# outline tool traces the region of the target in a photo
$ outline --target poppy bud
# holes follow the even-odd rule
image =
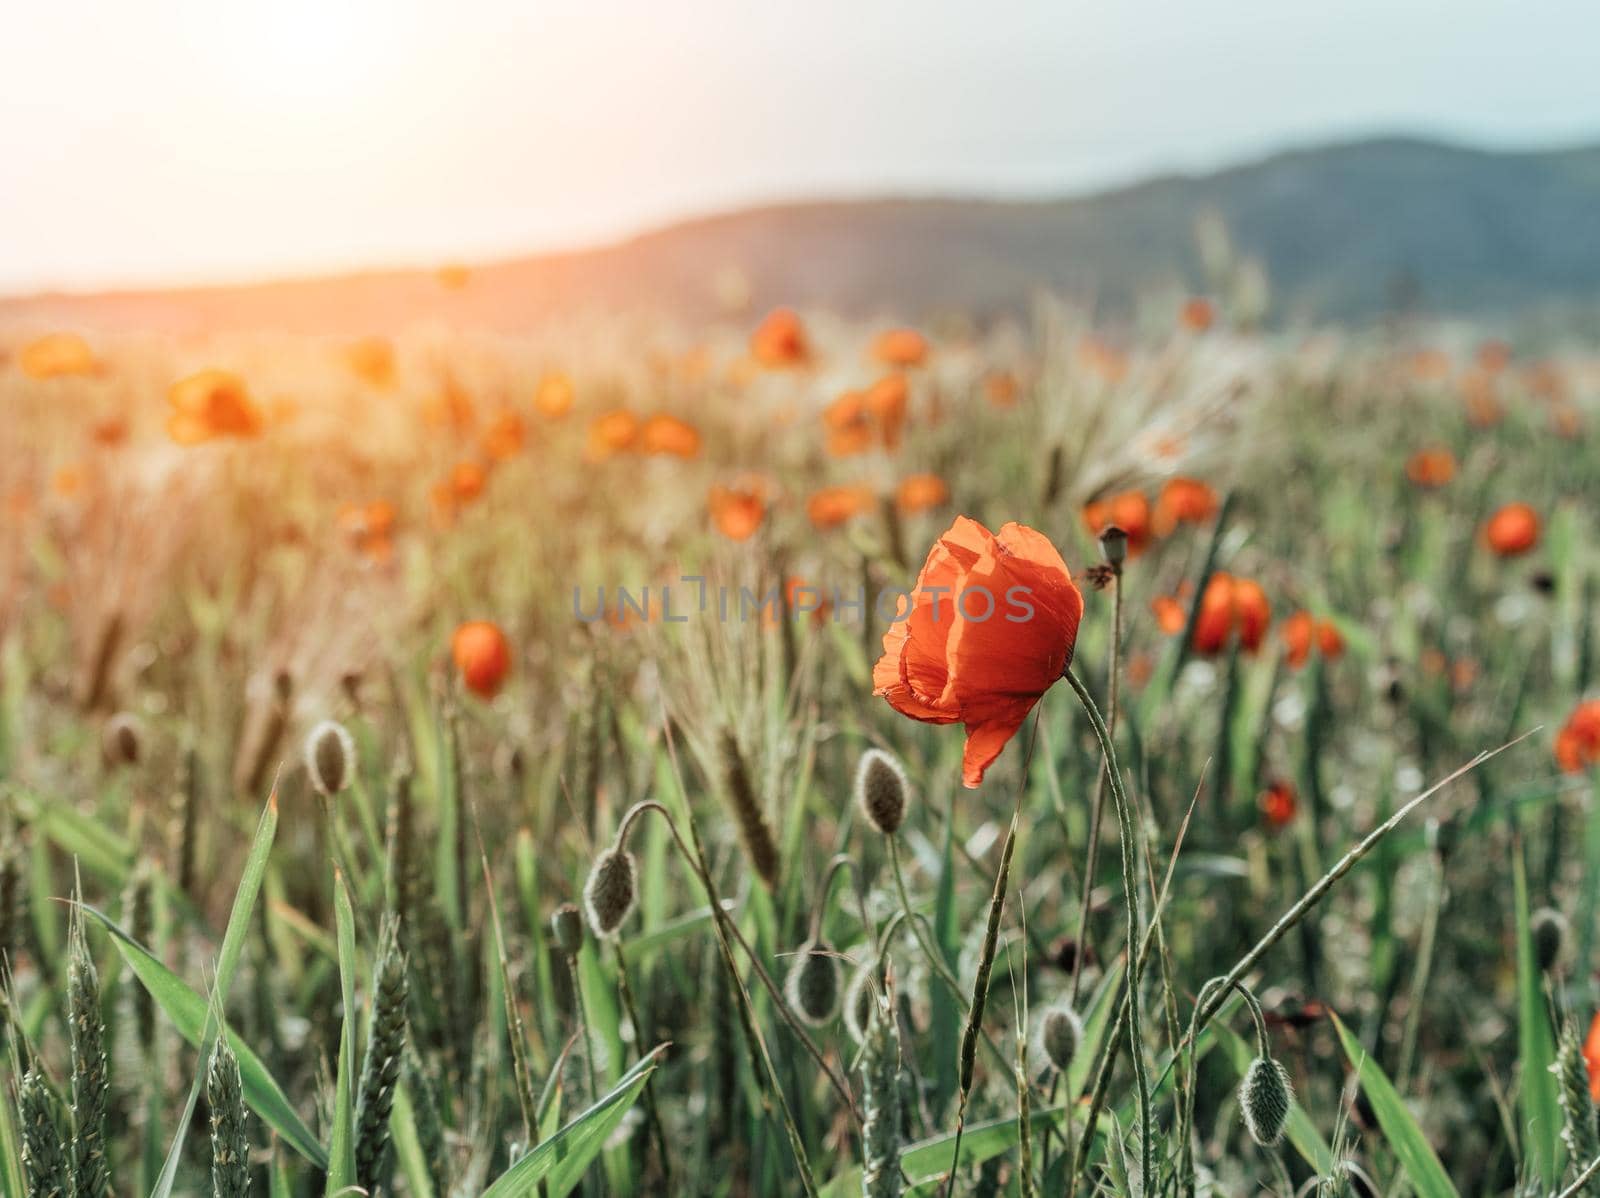
[[[871,825],[886,836],[894,834],[903,823],[908,801],[908,783],[902,767],[892,755],[877,749],[869,749],[861,758],[856,777],[856,798],[860,810]]]
[[[610,848],[597,858],[585,884],[583,895],[590,925],[597,937],[608,937],[617,930],[633,908],[636,896],[634,857],[622,848]]]
[[[568,958],[575,958],[583,944],[583,918],[577,907],[570,903],[565,903],[556,908],[551,917],[551,928],[560,951]]]
[[[353,772],[355,750],[351,736],[343,726],[331,720],[324,720],[313,727],[305,742],[305,765],[312,784],[323,797],[331,798],[340,793],[348,783]]]
[[[1130,539],[1127,531],[1115,524],[1108,524],[1099,532],[1099,541],[1105,561],[1115,569],[1122,566],[1126,558]]]
[[[785,993],[790,1006],[808,1024],[819,1028],[829,1022],[838,1011],[840,988],[840,967],[832,946],[823,940],[810,940],[801,946],[793,958],[785,980]]]
[[[1058,1071],[1065,1071],[1070,1065],[1082,1040],[1083,1030],[1080,1018],[1070,1006],[1063,1003],[1046,1010],[1040,1019],[1037,1033],[1039,1051]]]
[[[141,756],[143,735],[142,723],[137,716],[127,712],[119,712],[108,720],[102,731],[102,748],[104,760],[109,767],[136,765]]]
[[[863,963],[855,972],[846,990],[843,1013],[847,1031],[856,1044],[864,1043],[870,1024],[877,988],[877,982],[872,962]]]
[[[1536,963],[1541,972],[1548,973],[1558,961],[1566,938],[1567,922],[1562,914],[1553,908],[1546,907],[1533,912],[1530,923],[1530,930]]]
[[[1239,1091],[1240,1106],[1247,1131],[1256,1144],[1262,1147],[1273,1147],[1280,1143],[1292,1100],[1292,1090],[1287,1072],[1277,1060],[1269,1056],[1256,1057],[1247,1069]]]

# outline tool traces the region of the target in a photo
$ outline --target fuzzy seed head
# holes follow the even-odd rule
[[[843,1005],[843,1012],[846,1028],[853,1041],[859,1045],[864,1043],[870,1026],[878,987],[872,962],[866,962],[856,969],[846,990]]]
[[[785,993],[790,1006],[807,1024],[820,1028],[831,1021],[838,1012],[841,987],[840,966],[833,947],[824,940],[811,940],[802,945],[792,959],[785,981]]]
[[[862,755],[856,777],[856,799],[861,812],[870,824],[884,835],[893,835],[903,823],[909,799],[909,785],[900,763],[890,754],[878,749],[869,749]]]
[[[1070,1005],[1060,1003],[1043,1011],[1038,1021],[1036,1034],[1038,1051],[1057,1071],[1065,1071],[1073,1061],[1083,1036],[1083,1026],[1080,1018]]]
[[[119,712],[108,720],[102,730],[102,747],[103,757],[107,765],[113,767],[125,767],[137,764],[141,757],[143,742],[143,724],[137,716],[128,712]]]
[[[1530,930],[1536,963],[1541,972],[1548,973],[1558,962],[1566,939],[1568,926],[1565,917],[1557,910],[1546,907],[1533,912],[1530,923]]]
[[[555,910],[551,917],[551,927],[557,945],[563,955],[569,958],[576,957],[583,944],[583,916],[574,904],[564,903]]]
[[[605,851],[597,858],[585,884],[583,895],[590,925],[597,937],[604,938],[613,935],[631,912],[637,896],[635,861],[631,854],[621,848],[612,848]]]
[[[305,767],[313,785],[323,797],[331,798],[341,793],[352,777],[355,755],[354,742],[348,731],[337,722],[325,719],[312,728],[305,742]]]
[[[1118,525],[1109,524],[1100,532],[1099,539],[1105,562],[1115,568],[1120,566],[1125,562],[1130,535]]]
[[[1292,1100],[1292,1090],[1287,1071],[1276,1059],[1269,1056],[1254,1058],[1247,1070],[1239,1090],[1240,1106],[1247,1131],[1256,1144],[1262,1147],[1273,1147],[1280,1143]]]

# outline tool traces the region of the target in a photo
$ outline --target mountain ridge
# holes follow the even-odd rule
[[[1265,265],[1279,320],[1371,322],[1402,302],[1439,316],[1512,319],[1553,308],[1592,307],[1600,297],[1600,142],[1559,149],[1497,150],[1398,134],[1287,150],[1210,171],[1169,173],[1065,199],[920,195],[783,201],[687,218],[596,247],[517,257],[473,267],[465,288],[446,289],[433,270],[393,268],[245,284],[0,297],[0,322],[176,332],[254,329],[339,333],[394,331],[419,322],[516,332],[576,313],[621,311],[701,321],[725,312],[717,279],[738,271],[756,311],[780,304],[829,308],[847,315],[923,319],[952,311],[982,318],[1023,310],[1040,288],[1066,294],[1116,316],[1152,291],[1205,289],[1195,229],[1202,217],[1218,217],[1240,252]]]

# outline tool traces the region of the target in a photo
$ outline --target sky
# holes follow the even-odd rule
[[[895,194],[1062,195],[1174,170],[1205,170],[1291,146],[1386,132],[1421,134],[1498,148],[1542,148],[1600,139],[1600,89],[1593,85],[1600,10],[1593,0],[1355,0],[1318,4],[1263,0],[1122,0],[908,4],[892,0],[633,0],[271,0],[163,0],[18,0],[0,19],[0,293],[262,279],[369,267],[469,262],[604,242],[684,216],[789,198]]]

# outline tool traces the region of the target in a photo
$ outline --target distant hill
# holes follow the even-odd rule
[[[391,330],[424,320],[507,331],[535,326],[556,314],[601,310],[665,312],[693,320],[717,312],[715,280],[734,269],[743,277],[753,311],[781,304],[829,306],[847,314],[922,317],[949,310],[983,315],[1022,308],[1038,287],[1066,293],[1116,313],[1153,288],[1199,288],[1203,280],[1195,229],[1202,215],[1220,216],[1238,250],[1266,265],[1279,318],[1364,322],[1380,316],[1401,298],[1428,313],[1515,320],[1551,308],[1594,307],[1600,298],[1600,146],[1545,152],[1492,152],[1412,139],[1381,139],[1289,152],[1207,175],[1159,177],[1134,186],[1077,198],[1035,201],[920,198],[798,203],[751,209],[679,223],[605,248],[523,258],[474,268],[467,287],[451,291],[430,271],[391,271],[248,286],[0,300],[0,320],[174,331],[253,328],[342,333]]]

